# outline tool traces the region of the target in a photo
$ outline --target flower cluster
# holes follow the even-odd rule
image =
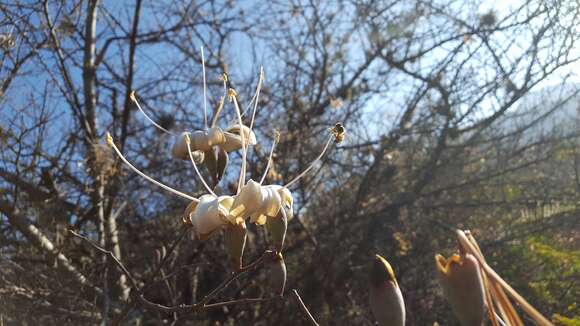
[[[288,222],[293,218],[293,197],[290,187],[313,168],[326,152],[333,140],[338,143],[344,138],[345,130],[340,123],[329,129],[329,137],[320,155],[301,173],[285,185],[264,184],[267,171],[271,164],[273,153],[281,135],[277,133],[271,150],[265,172],[260,181],[250,179],[246,181],[246,158],[249,145],[257,144],[256,136],[252,130],[257,108],[258,99],[263,79],[263,71],[261,71],[256,93],[252,99],[253,107],[250,124],[244,125],[236,91],[227,87],[227,75],[224,79],[224,94],[216,114],[220,112],[227,96],[233,105],[238,121],[224,130],[217,125],[217,115],[212,120],[211,126],[208,124],[204,82],[204,97],[205,129],[175,133],[164,128],[151,119],[141,107],[134,93],[130,97],[139,109],[152,124],[164,132],[176,137],[171,152],[173,158],[179,160],[189,160],[206,191],[202,196],[194,197],[163,184],[149,177],[131,164],[116,146],[111,136],[107,134],[107,142],[119,156],[121,160],[137,173],[153,183],[173,193],[190,201],[182,216],[182,222],[190,228],[192,236],[201,241],[208,239],[221,230],[225,230],[224,243],[234,269],[239,270],[243,269],[242,258],[246,242],[247,233],[246,222],[265,226],[269,233],[277,260],[283,262],[281,253],[284,244]],[[215,188],[224,175],[228,162],[228,152],[241,151],[242,156],[241,169],[235,194],[215,194]],[[204,165],[214,181],[211,187],[203,178],[197,165]]]

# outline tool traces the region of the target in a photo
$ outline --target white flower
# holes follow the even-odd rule
[[[208,238],[217,230],[227,225],[228,223],[228,212],[234,200],[232,196],[222,196],[218,197],[207,194],[200,197],[198,202],[192,202],[186,209],[183,218],[191,223],[195,237],[201,240],[204,240]]]
[[[192,144],[190,144],[194,158],[198,158],[195,156],[203,155],[203,152],[211,150],[213,147],[225,143],[225,138],[224,133],[220,128],[214,127],[204,131],[184,132],[178,136],[172,150],[172,154],[174,158],[185,160],[189,160],[190,159],[188,151],[188,147],[186,139],[188,135]]]
[[[251,222],[261,225],[265,224],[268,217],[276,217],[283,208],[289,220],[293,216],[292,209],[293,200],[290,192],[288,189],[278,185],[273,185],[263,186],[253,180],[249,180],[241,189],[239,194],[236,196],[230,211],[230,221],[241,219],[245,220],[249,217]]]

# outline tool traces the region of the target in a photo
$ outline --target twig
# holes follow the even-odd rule
[[[99,251],[110,256],[115,262],[122,271],[128,278],[131,284],[134,288],[138,288],[135,280],[131,274],[127,269],[119,260],[114,254],[112,251],[107,250],[96,244],[86,237],[77,233],[73,230],[69,230],[70,233],[79,238],[85,241],[91,245],[93,247]]]
[[[295,298],[299,304],[303,312],[308,318],[312,324],[312,325],[316,326],[320,326],[319,325],[314,318],[306,306],[295,288],[294,290],[293,288],[292,292]]]
[[[136,290],[135,294],[137,301],[149,308],[167,313],[184,312],[189,312],[208,308],[212,308],[240,303],[262,302],[271,300],[274,298],[251,298],[234,300],[211,304],[205,304],[208,302],[227,287],[232,282],[244,274],[252,270],[261,264],[267,257],[272,255],[273,251],[267,250],[257,259],[249,265],[234,273],[206,296],[198,303],[190,305],[167,306],[151,302],[144,296],[143,291],[149,286],[139,289],[136,281],[120,260],[115,256],[113,252],[109,251],[94,243],[89,239],[69,229],[70,233],[88,243],[97,250],[110,256],[121,270],[125,273],[134,289]],[[183,234],[173,245],[169,253],[160,264],[154,273],[153,277],[158,273],[169,255],[183,236]],[[117,323],[121,322],[127,312],[121,313],[121,318],[116,320]],[[131,305],[127,311],[131,309],[133,305]]]

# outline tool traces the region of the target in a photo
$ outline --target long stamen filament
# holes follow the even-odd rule
[[[205,181],[202,176],[193,157],[192,152],[191,146],[191,142],[190,138],[188,134],[185,135],[185,139],[188,149],[188,153],[191,161],[193,165],[195,171],[198,176],[208,192],[213,195],[216,196],[215,194]]]
[[[214,127],[217,123],[218,118],[222,110],[225,103],[225,100],[227,96],[227,74],[223,73],[223,82],[224,94],[220,99],[220,101],[216,110],[212,118],[211,125],[211,127]]]
[[[316,159],[312,161],[312,162],[305,170],[292,180],[283,187],[287,188],[298,181],[298,180],[310,171],[315,165],[323,156],[327,150],[334,137],[335,136],[331,135],[325,145],[322,151]]]
[[[260,185],[262,185],[266,178],[270,167],[271,165],[274,151],[277,144],[279,142],[280,134],[277,130],[275,133],[275,137],[270,151],[268,160],[267,165],[264,172],[262,177],[260,181]]]
[[[240,110],[236,96],[235,90],[230,89],[230,96],[232,97],[234,106],[235,108],[238,119],[240,134],[242,146],[242,160],[239,180],[237,190],[238,195],[241,189],[241,188],[245,183],[246,158],[247,154],[246,150],[247,150],[245,143],[245,138]]]
[[[250,120],[250,128],[248,134],[249,135],[252,131],[253,126],[254,128],[254,122],[256,119],[256,112],[258,109],[258,100],[260,97],[260,91],[262,88],[262,83],[264,80],[264,67],[260,67],[260,77],[258,80],[258,86],[256,86],[256,95],[254,103],[254,109],[252,113],[252,120]],[[250,144],[249,140],[246,146],[246,152],[248,151],[247,149]]]
[[[202,64],[203,84],[203,91],[204,111],[204,118],[206,130],[208,127],[207,104],[207,90],[206,79],[205,60],[203,46],[201,46],[201,56]]]
[[[131,168],[135,172],[147,180],[156,185],[162,188],[179,196],[187,199],[191,201],[197,202],[200,201],[196,198],[179,191],[168,186],[160,182],[155,180],[139,170],[130,163],[126,159],[114,143],[113,139],[111,135],[107,133],[106,139],[109,146],[111,146],[123,162]]]
[[[168,134],[175,135],[176,134],[164,128],[158,124],[151,118],[147,115],[138,102],[136,98],[135,93],[133,90],[130,94],[130,99],[131,99],[133,103],[135,103],[138,108],[145,118],[156,127],[162,131]]]
[[[263,81],[264,76],[263,67],[261,67],[260,70],[260,75],[257,87],[256,89],[255,98],[251,120],[249,128],[249,129],[251,133],[255,120],[256,113],[259,100],[259,97]],[[246,145],[249,146],[249,144]]]
[[[263,68],[261,65],[260,69],[260,73],[258,82],[256,90],[250,101],[245,109],[242,113],[242,117],[244,117],[249,110],[253,107],[254,107],[254,116],[255,114],[255,106],[257,106],[259,96],[264,77]]]

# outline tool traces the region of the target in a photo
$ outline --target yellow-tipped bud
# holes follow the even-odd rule
[[[455,254],[447,259],[438,254],[435,259],[437,269],[444,294],[451,306],[453,311],[459,320],[462,326],[481,326],[484,318],[485,310],[485,297],[482,278],[478,262],[471,254],[461,255]]]
[[[134,90],[130,92],[130,99],[134,102],[138,101],[136,99],[136,95]]]
[[[393,270],[388,261],[379,255],[375,255],[370,274],[370,294],[369,298],[372,311],[379,325],[384,326],[404,326],[406,314],[404,301]]]

